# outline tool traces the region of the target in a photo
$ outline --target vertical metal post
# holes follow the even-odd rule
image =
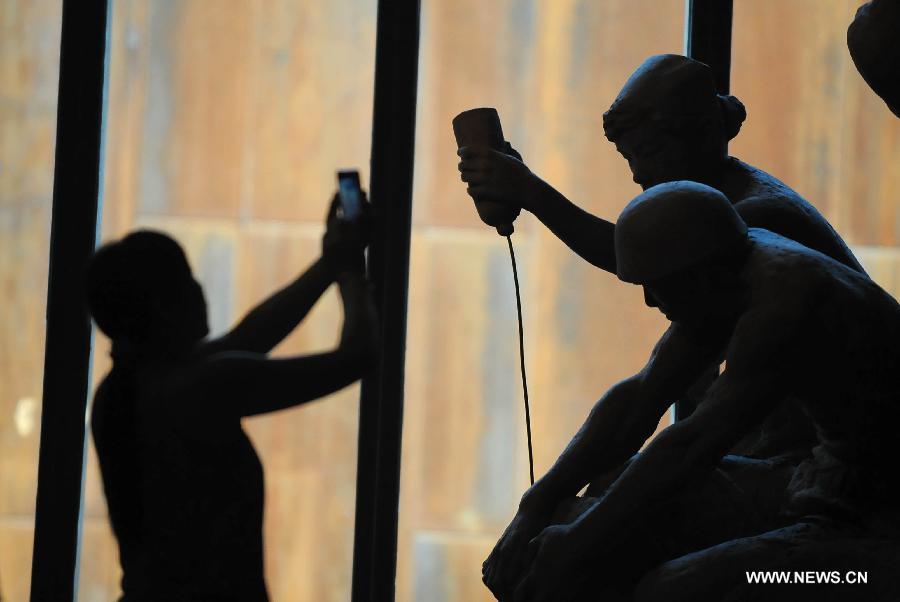
[[[374,234],[369,253],[369,274],[374,286],[380,318],[380,360],[377,367],[362,383],[360,412],[352,598],[354,602],[374,601],[386,602],[394,599],[395,585],[404,380],[407,299],[411,222],[419,31],[419,0],[380,0],[378,4],[370,194],[377,213]]]
[[[74,600],[85,437],[85,412],[90,383],[91,325],[82,297],[82,270],[95,248],[101,187],[102,133],[105,98],[106,60],[108,21],[108,0],[63,0],[56,138],[47,307],[43,394],[31,590],[31,602]]]
[[[733,12],[733,0],[688,0],[687,8],[686,39],[685,55],[709,65],[712,70],[718,94],[728,94],[730,89],[731,52]],[[674,411],[674,421],[682,420],[690,415],[709,387],[718,375],[718,366],[714,366],[695,383],[683,398],[676,401]]]
[[[686,55],[710,66],[713,71],[717,89],[720,94],[729,94],[730,85],[731,49],[733,12],[733,0],[689,0],[687,11]]]

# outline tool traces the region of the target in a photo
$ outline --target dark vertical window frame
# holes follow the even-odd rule
[[[105,111],[109,9],[109,0],[63,0],[62,15],[56,137],[46,317],[46,333],[39,460],[31,586],[31,602],[74,600],[76,588],[85,449],[85,416],[89,392],[92,337],[91,321],[83,301],[82,272],[96,245],[102,190],[102,160],[103,120]]]
[[[733,11],[733,0],[687,0],[686,10],[685,55],[711,66],[717,91],[720,94],[728,94],[730,89],[731,52]],[[690,415],[703,395],[718,375],[718,365],[702,376],[681,400],[676,401],[674,411],[674,420],[679,421]]]
[[[379,0],[377,22],[370,194],[376,213],[368,267],[380,316],[379,362],[361,384],[352,593],[353,602],[394,600],[395,591],[406,333],[413,176],[420,12],[420,0]]]
[[[728,95],[730,88],[731,52],[732,42],[733,0],[688,0],[687,11],[686,56],[708,64],[712,68],[718,93]]]

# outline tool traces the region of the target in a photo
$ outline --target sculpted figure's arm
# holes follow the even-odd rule
[[[601,500],[571,524],[550,527],[533,541],[529,557],[534,559],[529,572],[520,583],[515,599],[544,600],[563,576],[558,573],[577,569],[579,559],[595,557],[601,550],[615,547],[617,540],[625,537],[636,510],[645,509],[710,471],[738,440],[765,418],[784,397],[785,389],[782,379],[787,350],[795,348],[797,341],[791,338],[796,322],[777,310],[754,311],[741,318],[730,343],[726,358],[726,369],[712,386],[705,399],[690,417],[667,428],[645,449],[607,491]],[[651,378],[657,367],[651,361],[647,378]]]
[[[330,231],[323,242],[323,253],[308,269],[295,280],[269,297],[246,314],[242,320],[228,333],[205,344],[205,353],[209,354],[227,351],[245,351],[265,354],[270,351],[296,328],[324,293],[343,271],[349,268],[348,263],[358,263],[352,269],[357,270],[362,269],[362,250],[365,246],[367,238],[368,218],[360,224],[337,223],[335,215],[337,197],[332,200],[327,220]],[[338,227],[345,231],[338,235]]]
[[[645,441],[652,435],[662,416],[674,400],[684,393],[714,358],[715,351],[695,343],[678,324],[672,324],[656,345],[647,364],[638,374],[615,385],[597,402],[584,424],[551,468],[526,495],[559,499],[576,494],[594,477],[619,466],[637,452]]]
[[[469,185],[467,191],[475,201],[485,200],[526,209],[533,214],[573,251],[593,265],[614,274],[616,267],[614,245],[614,224],[581,209],[527,168],[516,151],[510,147],[507,154],[488,148],[464,147],[459,149],[461,179]]]
[[[499,599],[510,596],[527,564],[528,543],[548,525],[557,504],[565,498],[576,495],[592,478],[620,465],[637,452],[656,427],[669,405],[691,385],[715,356],[715,351],[698,345],[688,338],[679,326],[673,325],[664,335],[654,350],[648,364],[640,373],[615,385],[597,402],[584,424],[549,471],[524,494],[517,514],[483,565],[483,581]]]

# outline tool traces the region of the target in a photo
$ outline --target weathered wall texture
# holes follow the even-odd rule
[[[648,54],[682,51],[684,0],[423,0],[400,534],[398,600],[443,602],[491,599],[480,583],[480,565],[512,513],[528,480],[518,363],[514,293],[505,241],[479,222],[458,178],[450,119],[459,111],[476,106],[497,106],[508,137],[534,170],[583,207],[611,220],[636,192],[625,162],[602,136],[601,116],[628,75]],[[206,290],[214,333],[222,331],[255,302],[299,273],[318,254],[321,225],[338,167],[359,166],[367,180],[373,80],[375,2],[295,0],[114,0],[103,236],[111,239],[137,227],[162,228],[182,241]],[[732,153],[788,182],[823,211],[854,248],[873,276],[896,296],[900,292],[899,123],[858,77],[846,52],[844,33],[859,0],[736,0],[732,89],[747,105],[749,115]],[[5,311],[0,315],[0,586],[10,601],[27,600],[36,469],[55,107],[60,3],[47,0],[5,0],[0,11],[0,274]],[[526,214],[516,224],[538,473],[546,470],[606,387],[640,368],[666,322],[644,306],[640,291],[588,266]],[[358,388],[353,388],[312,405],[246,421],[265,466],[267,482],[266,534],[269,587],[274,601],[349,599],[354,498]],[[88,467],[80,600],[110,601],[117,591],[117,560],[91,448]],[[276,351],[281,355],[325,348],[336,342],[341,311],[331,290],[299,330]],[[95,370],[98,379],[108,368],[107,343],[98,336]]]
[[[28,600],[29,590],[39,436],[49,242],[50,202],[52,188],[60,23],[60,3],[52,0],[0,1],[0,489],[0,595],[14,602]]]

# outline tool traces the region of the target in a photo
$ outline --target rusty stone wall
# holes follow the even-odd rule
[[[480,581],[480,565],[514,510],[528,476],[518,364],[514,291],[505,241],[479,222],[458,178],[450,119],[460,110],[485,105],[498,107],[507,137],[535,171],[584,208],[611,220],[637,191],[624,161],[602,135],[601,116],[631,71],[649,54],[682,51],[684,0],[423,0],[422,25],[398,572],[398,600],[490,600]],[[255,302],[299,273],[316,256],[336,168],[358,166],[367,181],[373,81],[375,2],[323,2],[312,0],[114,0],[102,238],[109,240],[139,226],[163,229],[181,240],[208,295],[213,332],[222,332]],[[786,181],[819,207],[848,240],[874,278],[896,296],[900,291],[900,218],[898,212],[900,124],[862,82],[845,51],[844,32],[860,0],[736,0],[732,89],[746,104],[749,115],[732,153]],[[5,309],[0,318],[0,589],[9,601],[27,600],[37,454],[60,9],[58,0],[7,0],[0,11],[0,273]],[[666,322],[644,306],[640,292],[578,259],[529,215],[521,216],[514,237],[521,275],[537,473],[547,469],[605,388],[641,367]],[[358,389],[354,387],[320,402],[245,422],[266,467],[266,563],[270,592],[276,601],[349,599],[354,499]],[[89,448],[79,600],[108,601],[117,593],[118,568],[93,454]],[[341,310],[332,290],[276,354],[301,353],[329,347],[336,341]],[[96,378],[108,370],[107,343],[97,336]]]

